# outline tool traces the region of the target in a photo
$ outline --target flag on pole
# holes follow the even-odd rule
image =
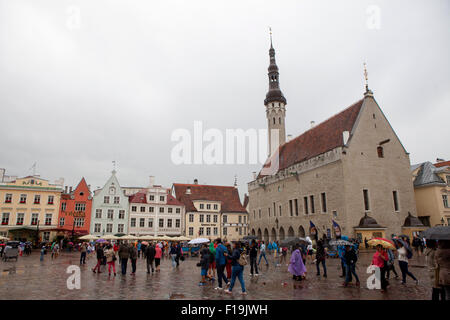
[[[332,219],[333,228],[335,232],[336,237],[338,240],[341,236],[341,229],[338,223],[337,223],[333,220]]]
[[[313,222],[310,219],[310,234],[313,238],[317,240],[317,229]]]

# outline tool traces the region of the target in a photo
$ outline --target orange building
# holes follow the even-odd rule
[[[90,189],[83,177],[73,192],[70,187],[70,192],[65,191],[61,196],[61,200],[58,221],[58,235],[63,235],[72,239],[72,235],[77,236],[89,234],[91,217],[92,199]]]

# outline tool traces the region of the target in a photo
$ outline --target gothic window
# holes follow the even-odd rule
[[[384,158],[384,156],[383,147],[379,146],[377,148],[378,157],[380,158]]]
[[[276,121],[275,120],[275,116],[273,119],[273,123],[274,125]]]
[[[281,124],[281,117],[279,117],[279,124]]]

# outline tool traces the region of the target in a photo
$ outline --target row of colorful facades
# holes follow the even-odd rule
[[[221,237],[231,241],[241,239],[248,231],[248,213],[241,203],[237,188],[232,186],[199,185],[196,180],[191,184],[173,184],[172,188],[167,188],[154,184],[154,178],[150,177],[150,184],[146,187],[121,187],[115,169],[103,187],[92,192],[84,177],[74,189],[62,186],[61,182],[52,183],[35,175],[22,178],[6,179],[11,181],[0,182],[0,212],[1,218],[0,235],[19,240],[27,240],[35,242],[52,241],[58,236],[73,239],[85,234],[104,235],[159,235],[215,238]]]

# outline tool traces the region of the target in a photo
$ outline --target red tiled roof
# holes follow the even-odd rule
[[[362,105],[363,98],[349,107],[339,113],[310,129],[299,136],[283,144],[279,149],[279,170],[283,170],[294,164],[307,160],[343,145],[343,132],[347,131],[351,132]],[[268,159],[264,167],[270,167],[270,163],[271,159]],[[259,177],[264,176],[260,173]]]
[[[435,167],[439,167],[450,166],[450,161],[445,161],[443,162],[439,162],[434,164]]]
[[[240,202],[239,194],[237,188],[230,186],[199,185],[199,184],[173,184],[177,200],[181,201],[186,207],[186,212],[192,212],[197,211],[193,204],[193,200],[220,201],[221,205],[221,212],[240,212],[244,213],[247,212]],[[190,194],[186,194],[187,188],[190,187]]]

